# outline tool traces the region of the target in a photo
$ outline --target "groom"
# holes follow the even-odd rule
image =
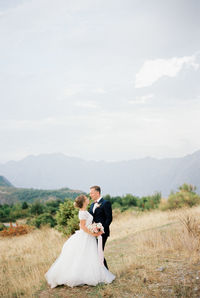
[[[97,223],[101,222],[104,228],[104,234],[102,234],[102,241],[103,249],[104,251],[105,244],[110,233],[109,225],[111,224],[112,220],[112,210],[110,202],[105,200],[101,197],[101,188],[98,186],[94,186],[90,187],[90,196],[94,202],[91,204],[89,212],[93,217],[94,222]],[[108,269],[107,263],[104,257],[104,264],[107,269]]]

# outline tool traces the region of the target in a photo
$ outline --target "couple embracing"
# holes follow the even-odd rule
[[[94,286],[100,283],[111,283],[116,277],[109,271],[105,257],[103,260],[103,251],[108,237],[110,233],[109,226],[112,221],[112,211],[110,202],[104,200],[101,196],[101,190],[99,186],[92,186],[90,189],[90,196],[93,200],[88,213],[87,208],[89,200],[85,195],[81,195],[76,198],[74,204],[79,210],[80,230],[76,231],[64,244],[60,255],[45,275],[47,281],[51,288],[64,284],[72,287],[85,284]],[[101,229],[94,231],[91,228],[93,223],[100,224]]]

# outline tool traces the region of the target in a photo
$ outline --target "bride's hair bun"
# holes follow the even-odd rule
[[[85,195],[80,195],[77,197],[76,198],[74,202],[74,207],[78,208],[82,208],[86,198]]]

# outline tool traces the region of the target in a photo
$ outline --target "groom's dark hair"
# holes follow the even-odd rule
[[[91,186],[90,189],[94,189],[100,193],[98,194],[101,194],[101,190],[100,186],[94,185],[96,186]]]

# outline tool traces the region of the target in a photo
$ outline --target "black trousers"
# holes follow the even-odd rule
[[[102,243],[103,249],[104,251],[105,244],[107,240],[108,236],[109,235],[102,234]],[[108,269],[107,263],[105,257],[104,259],[104,264],[107,269]]]

